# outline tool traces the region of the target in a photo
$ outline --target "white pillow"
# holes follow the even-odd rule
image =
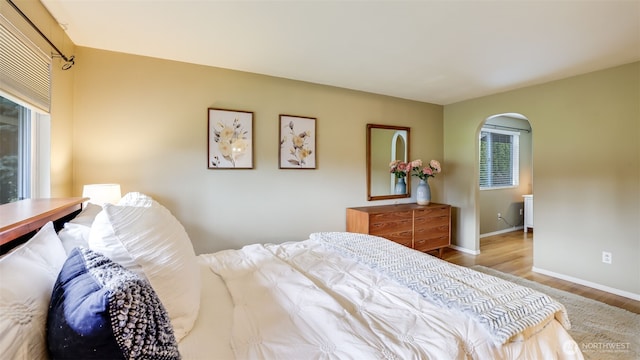
[[[149,196],[139,192],[129,192],[123,197],[119,200],[117,205],[122,206],[150,207],[154,200]]]
[[[88,242],[90,231],[90,227],[83,225],[71,223],[65,223],[64,227],[59,231],[58,236],[61,242],[66,254],[69,255],[74,248],[79,247],[88,247]]]
[[[102,207],[96,204],[87,202],[84,206],[83,210],[75,217],[68,222],[71,223],[82,225],[90,227],[98,213],[102,211]]]
[[[59,272],[66,259],[66,254],[62,245],[56,234],[52,223],[48,222],[26,243],[0,259],[0,315],[0,349],[2,349],[2,357],[8,359],[48,359],[45,334],[47,313],[53,287]]]
[[[102,212],[97,215],[90,232],[89,241],[89,248],[105,255],[126,268],[146,276],[169,314],[176,338],[179,341],[190,331],[198,314],[200,303],[200,274],[192,245],[186,232],[177,219],[165,208],[155,201],[151,200],[148,207],[134,206],[124,206],[105,204]]]
[[[92,203],[86,203],[83,210],[74,218],[68,222],[64,224],[64,226],[58,233],[58,235],[67,255],[76,247],[88,247],[88,241],[90,232],[90,228],[95,218],[100,211],[102,211],[102,207]]]

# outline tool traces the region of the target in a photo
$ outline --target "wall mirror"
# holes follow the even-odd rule
[[[389,163],[394,160],[409,161],[410,136],[410,128],[406,127],[382,125],[371,124],[367,124],[366,158],[367,160],[367,200],[378,200],[410,197],[410,177],[406,177],[406,190],[403,192],[397,191],[396,186],[398,179],[390,173]]]

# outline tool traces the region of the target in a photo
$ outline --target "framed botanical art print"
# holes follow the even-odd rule
[[[208,108],[208,169],[253,169],[253,112]]]
[[[279,159],[279,169],[316,169],[316,157],[317,153],[316,138],[316,118],[287,115],[280,115],[279,122],[279,136],[280,140]]]

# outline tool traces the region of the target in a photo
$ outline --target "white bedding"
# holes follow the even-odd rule
[[[277,245],[252,245],[239,250],[229,250],[199,256],[204,284],[200,313],[193,330],[178,344],[184,359],[383,359],[463,359],[468,358],[491,359],[580,359],[582,354],[571,351],[578,347],[558,321],[550,320],[535,333],[518,338],[503,346],[496,345],[484,328],[465,314],[430,303],[416,292],[373,270],[322,245],[316,239]]]
[[[203,256],[199,256],[198,259],[202,282],[200,307],[198,316],[191,331],[179,342],[179,351],[184,360],[196,360],[205,359],[220,360],[235,359],[231,344],[231,329],[233,322],[233,302],[224,282],[220,277],[211,271]]]

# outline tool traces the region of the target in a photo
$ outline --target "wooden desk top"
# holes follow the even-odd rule
[[[6,204],[0,205],[0,245],[7,243],[15,239],[32,231],[37,230],[49,221],[56,220],[82,208],[82,203],[89,198],[75,197],[73,198],[58,198],[28,199]]]

